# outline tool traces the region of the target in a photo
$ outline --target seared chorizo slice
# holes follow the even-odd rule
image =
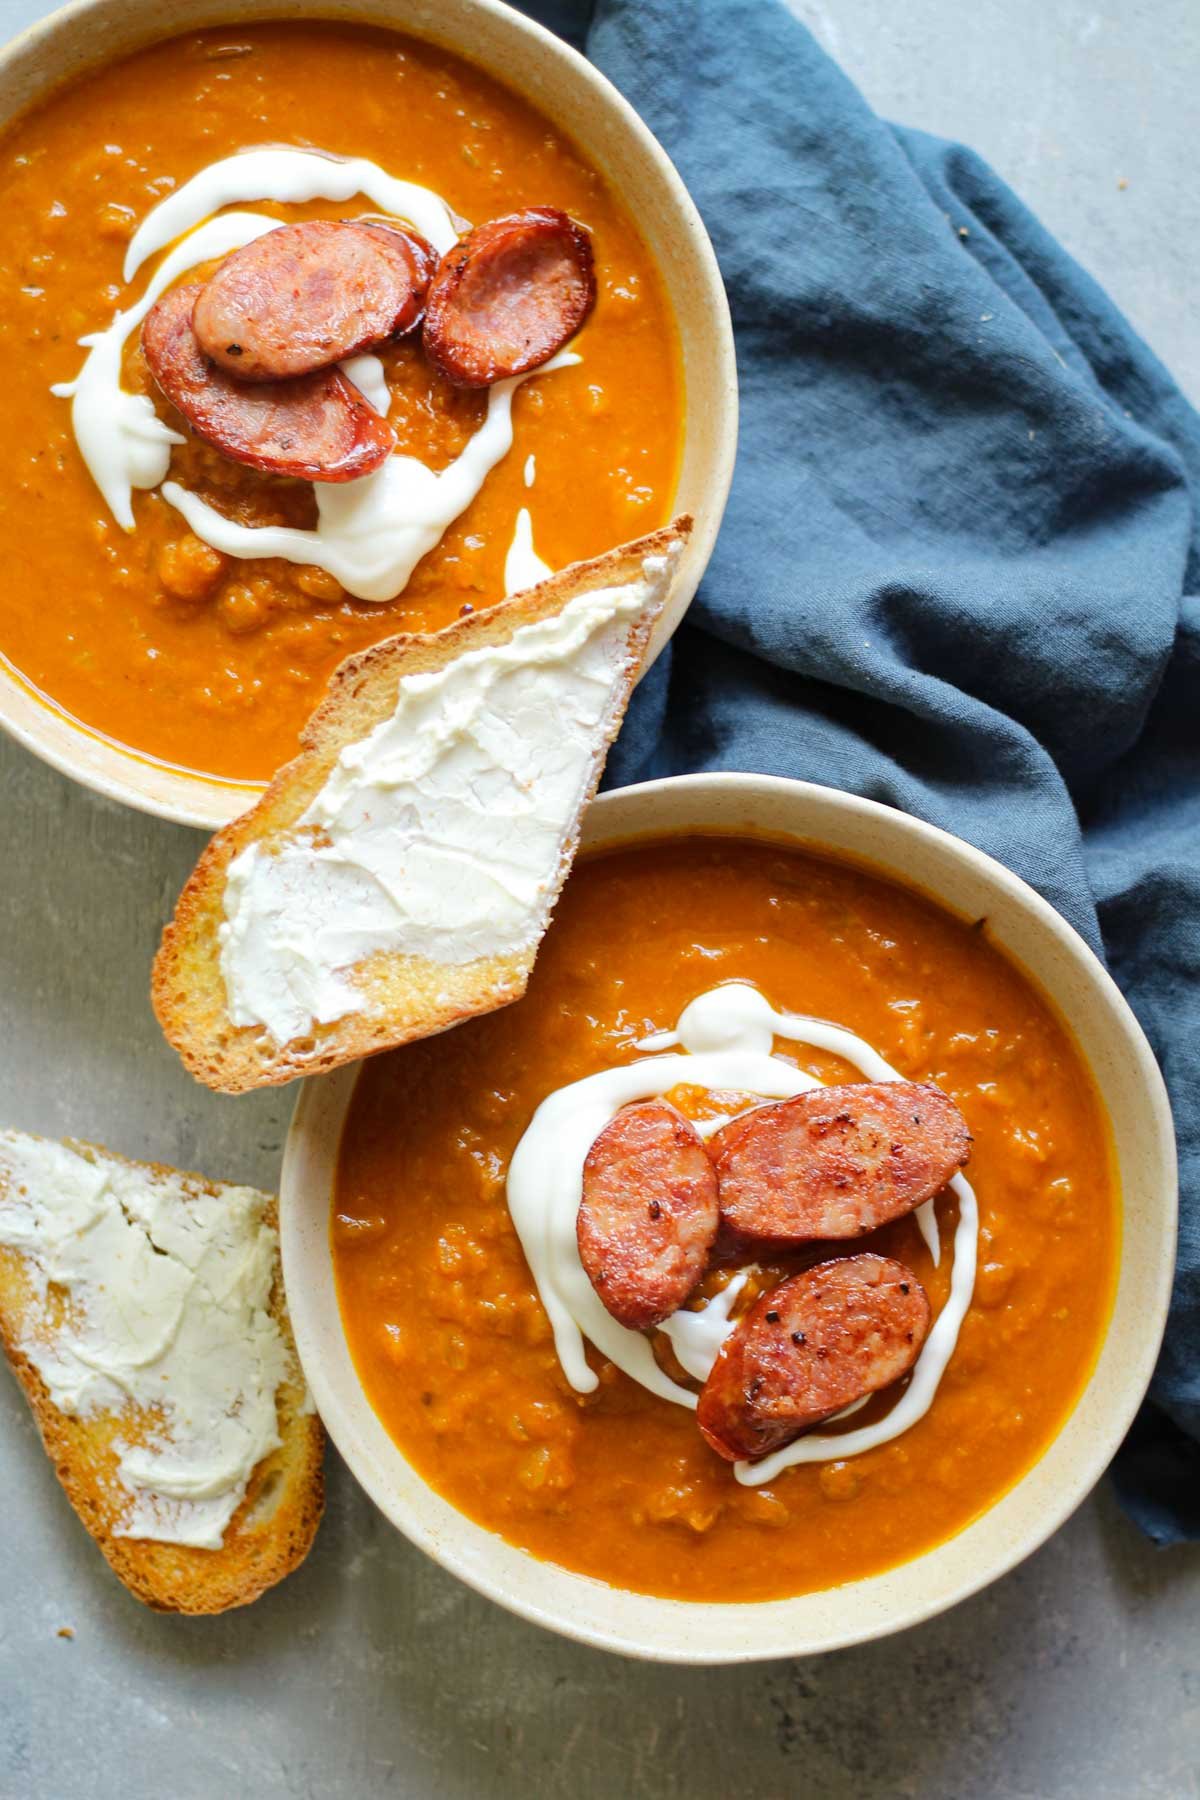
[[[214,366],[203,354],[192,329],[191,312],[201,288],[195,285],[171,290],[154,305],[142,327],[142,345],[150,371],[166,398],[177,408],[195,432],[229,458],[263,472],[325,482],[345,482],[370,473],[384,462],[395,444],[393,430],[338,371],[331,369],[271,384],[242,384]]]
[[[596,285],[590,236],[579,224],[559,209],[537,206],[476,226],[442,257],[428,290],[423,336],[426,354],[452,383],[469,389],[534,369],[550,359],[582,326],[595,303]]]
[[[598,1296],[614,1319],[633,1329],[647,1328],[677,1311],[702,1276],[718,1227],[717,1181],[702,1140],[690,1122],[663,1100],[653,1099],[625,1106],[594,1141],[584,1163],[582,1199],[576,1223],[580,1258]]]
[[[741,1237],[791,1243],[855,1237],[906,1214],[937,1193],[970,1156],[971,1137],[957,1105],[936,1086],[898,1081],[813,1088],[785,1101],[763,1105],[735,1118],[710,1140],[708,1148],[717,1170],[722,1220]]]
[[[419,323],[436,257],[430,246],[415,233],[376,222],[311,220],[273,229],[227,256],[197,298],[191,322],[202,351],[222,368],[246,382],[264,382],[290,378],[320,369],[400,335]]]
[[[710,1447],[729,1460],[761,1458],[786,1444],[812,1426],[899,1379],[912,1367],[929,1333],[929,1300],[915,1275],[901,1263],[869,1253],[819,1264],[771,1289],[739,1321],[725,1342],[699,1397],[697,1421]]]

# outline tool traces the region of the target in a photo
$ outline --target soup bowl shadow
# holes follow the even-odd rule
[[[74,80],[155,42],[201,27],[315,20],[374,26],[404,33],[463,57],[523,97],[567,135],[619,195],[655,258],[678,329],[683,364],[684,436],[672,512],[692,514],[695,522],[651,643],[652,662],[687,611],[715,543],[732,475],[737,436],[737,379],[732,330],[724,286],[705,227],[672,162],[639,117],[607,79],[566,43],[498,0],[77,0],[21,33],[0,50],[0,129]],[[178,823],[215,829],[252,806],[265,784],[220,779],[145,757],[84,725],[43,695],[0,655],[0,728],[63,774],[116,801]]]
[[[1091,1377],[1055,1440],[1023,1478],[965,1530],[916,1558],[878,1575],[796,1598],[742,1604],[685,1602],[626,1591],[537,1559],[468,1519],[430,1488],[393,1443],[364,1394],[348,1348],[338,1307],[330,1243],[331,1202],[340,1139],[358,1068],[347,1067],[302,1086],[285,1150],[281,1195],[282,1262],[297,1345],[319,1411],[350,1469],[394,1525],[451,1572],[515,1613],[582,1642],[636,1656],[699,1665],[812,1654],[874,1639],[930,1618],[984,1587],[1028,1556],[1065,1520],[1098,1480],[1124,1436],[1149,1383],[1165,1322],[1173,1270],[1177,1198],[1174,1136],[1165,1087],[1147,1041],[1117,987],[1079,935],[1022,880],[964,842],[897,811],[820,786],[751,775],[717,774],[675,778],[607,793],[588,812],[582,847],[607,848],[642,838],[705,833],[767,837],[787,846],[841,853],[914,887],[967,919],[986,919],[989,938],[1023,966],[1058,1009],[1089,1064],[1111,1127],[1123,1204],[1122,1250],[1114,1309]]]

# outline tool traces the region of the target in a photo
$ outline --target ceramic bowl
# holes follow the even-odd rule
[[[1123,1242],[1115,1307],[1093,1375],[1057,1438],[1022,1480],[962,1533],[891,1571],[793,1599],[743,1604],[689,1603],[628,1592],[536,1559],[466,1518],[424,1484],[386,1433],[363,1393],[346,1344],[335,1292],[330,1249],[330,1200],[340,1135],[358,1069],[350,1067],[304,1085],[285,1149],[281,1211],[283,1266],[296,1341],[319,1411],[348,1466],[391,1521],[446,1568],[512,1611],[573,1638],[628,1654],[683,1663],[722,1663],[814,1653],[864,1641],[916,1624],[982,1588],[1030,1554],[1064,1521],[1097,1481],[1123,1438],[1150,1380],[1166,1315],[1174,1260],[1176,1193],[1174,1137],[1164,1085],[1145,1037],[1114,983],[1080,937],[1026,883],[960,840],[884,806],[810,784],[749,775],[715,774],[650,783],[604,795],[587,814],[584,847],[610,846],[636,837],[707,832],[766,834],[785,843],[845,852],[917,887],[962,916],[988,919],[989,935],[1028,970],[1066,1020],[1090,1065],[1111,1123],[1123,1197]]]
[[[684,363],[686,433],[674,507],[692,513],[696,524],[651,647],[656,655],[686,612],[713,547],[731,479],[737,435],[737,385],[732,333],[723,284],[705,228],[675,169],[645,125],[612,85],[569,46],[498,0],[77,0],[12,40],[0,53],[0,127],[66,82],[157,40],[206,25],[314,18],[384,26],[424,39],[463,56],[524,96],[569,135],[621,195],[658,262],[678,324]],[[0,724],[22,744],[65,774],[118,801],[176,822],[216,828],[252,804],[262,785],[209,778],[141,757],[82,725],[43,698],[0,659]]]

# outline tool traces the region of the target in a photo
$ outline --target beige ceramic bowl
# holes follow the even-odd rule
[[[656,257],[680,328],[685,376],[686,434],[675,509],[692,513],[697,522],[651,648],[657,654],[685,613],[712,551],[731,479],[737,434],[737,382],[732,333],[723,284],[705,228],[673,166],[650,132],[613,86],[570,47],[498,0],[77,0],[11,41],[0,53],[0,126],[72,78],[157,40],[200,26],[314,18],[380,25],[415,35],[462,55],[516,90],[569,134],[621,195]],[[175,822],[216,827],[246,809],[261,786],[209,779],[140,757],[87,729],[43,699],[0,660],[0,726],[52,766],[105,795]]]
[[[467,1519],[432,1491],[405,1461],[365,1399],[346,1345],[334,1290],[329,1239],[331,1186],[341,1130],[358,1070],[349,1067],[304,1086],[285,1152],[281,1205],[284,1273],[297,1344],[320,1414],[352,1471],[391,1521],[446,1568],[516,1613],[588,1643],[636,1655],[680,1662],[716,1663],[814,1653],[881,1636],[933,1616],[1014,1567],[1061,1524],[1097,1481],[1124,1436],[1149,1382],[1166,1316],[1174,1254],[1176,1203],[1175,1143],[1164,1085],[1146,1040],[1115,985],[1077,934],[1022,881],[968,845],[901,813],[833,790],[787,780],[730,774],[684,777],[603,795],[588,812],[584,846],[608,846],[639,836],[698,831],[749,832],[849,853],[918,886],[967,918],[987,917],[991,937],[1018,959],[1053,998],[1088,1058],[1111,1120],[1123,1193],[1125,1230],[1114,1314],[1093,1376],[1058,1438],[1020,1483],[958,1537],[887,1573],[795,1599],[747,1604],[687,1603],[626,1592],[535,1559]]]

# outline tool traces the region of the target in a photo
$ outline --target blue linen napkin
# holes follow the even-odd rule
[[[882,121],[777,0],[562,0],[545,0],[526,9],[586,51],[633,103],[675,161],[709,228],[728,288],[737,340],[742,409],[739,461],[720,541],[688,621],[637,694],[608,768],[609,785],[702,769],[743,769],[806,778],[885,801],[960,835],[1024,876],[1103,954],[1136,1010],[1168,1078],[1178,1129],[1183,1194],[1180,1255],[1170,1326],[1149,1402],[1114,1466],[1119,1496],[1142,1528],[1159,1543],[1200,1536],[1200,1101],[1186,1065],[1200,1043],[1200,556],[1193,499],[1200,488],[1200,418],[1105,295],[972,151]]]

